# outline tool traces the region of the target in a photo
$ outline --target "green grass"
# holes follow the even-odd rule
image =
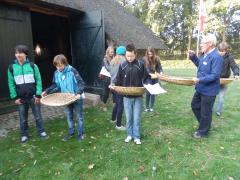
[[[110,109],[110,104],[107,112],[103,112],[98,108],[89,108],[85,109],[85,125],[86,137],[83,142],[79,143],[76,138],[66,142],[60,141],[67,130],[66,119],[55,119],[46,123],[46,129],[49,134],[49,138],[43,141],[37,137],[35,128],[31,128],[30,132],[32,136],[28,143],[24,144],[19,143],[18,131],[10,133],[8,138],[0,140],[0,179],[91,179],[119,179],[121,180],[127,177],[129,179],[184,179],[182,180],[191,179],[230,179],[228,178],[240,179],[240,110],[239,94],[240,90],[239,82],[230,83],[225,101],[223,114],[220,119],[213,114],[213,120],[212,129],[209,137],[198,140],[192,138],[191,135],[198,126],[191,110],[190,104],[194,89],[193,87],[181,86],[166,83],[162,83],[163,87],[168,91],[166,94],[157,96],[154,113],[142,113],[142,146],[137,146],[132,143],[127,144],[123,143],[126,133],[115,130],[114,126],[109,122],[111,114]],[[175,75],[179,74],[189,76],[195,74],[195,70],[178,70],[165,70],[167,74]],[[89,167],[91,164],[93,168]]]

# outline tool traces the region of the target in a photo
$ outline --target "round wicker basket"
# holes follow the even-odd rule
[[[163,81],[175,84],[182,85],[191,86],[195,84],[193,79],[187,78],[177,77],[165,75],[160,75],[159,78],[162,82]]]
[[[54,93],[43,97],[42,99],[41,97],[41,103],[48,106],[65,106],[70,104],[74,102],[78,99],[74,94],[68,93]]]
[[[127,87],[117,86],[113,86],[113,89],[118,93],[122,95],[127,95],[136,96],[140,96],[144,94],[145,90],[145,88],[143,87]]]
[[[221,85],[225,85],[230,83],[235,80],[232,78],[220,78],[220,83]]]

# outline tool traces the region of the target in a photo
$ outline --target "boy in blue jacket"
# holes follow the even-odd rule
[[[197,78],[194,78],[195,84],[195,89],[196,91],[193,97],[191,105],[193,112],[199,123],[199,127],[195,133],[194,131],[193,137],[196,138],[206,137],[208,134],[211,127],[212,117],[212,111],[214,103],[216,96],[219,92],[220,88],[220,76],[222,67],[223,59],[216,48],[215,49],[216,43],[216,37],[210,34],[203,37],[200,45],[203,55],[198,58],[194,52],[190,50],[189,52],[189,56],[192,61],[197,67]]]
[[[55,92],[60,91],[63,93],[72,93],[78,96],[79,98],[78,100],[71,104],[65,107],[66,117],[67,115],[67,120],[69,128],[68,133],[63,139],[63,141],[66,141],[74,135],[74,127],[73,112],[75,111],[78,122],[78,141],[80,141],[83,139],[84,131],[83,124],[84,120],[83,115],[83,100],[84,96],[83,91],[84,87],[84,83],[81,77],[76,69],[69,65],[67,60],[65,56],[61,54],[55,56],[53,62],[53,64],[57,69],[54,74],[52,85],[43,92],[42,96],[48,95],[47,94]]]

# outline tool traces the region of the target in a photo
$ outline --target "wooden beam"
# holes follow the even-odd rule
[[[73,13],[78,13],[82,12],[75,9],[72,9],[67,7],[59,6],[61,5],[51,4],[43,1],[25,0],[20,1],[18,0],[2,0],[0,1],[10,5],[17,6],[29,9],[30,11],[37,12],[49,15],[54,15],[64,17],[68,17]]]

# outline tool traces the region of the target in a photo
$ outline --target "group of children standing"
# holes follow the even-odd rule
[[[54,74],[53,78],[52,85],[43,92],[42,91],[42,84],[41,77],[38,66],[29,61],[28,56],[28,47],[24,45],[17,45],[15,48],[15,59],[8,69],[8,82],[10,93],[10,97],[15,100],[15,104],[19,105],[18,106],[18,110],[20,119],[20,129],[21,135],[20,142],[25,143],[29,138],[27,117],[28,119],[28,112],[29,106],[31,107],[34,117],[35,118],[39,136],[42,138],[46,138],[47,134],[43,126],[43,122],[40,107],[40,100],[41,96],[46,96],[47,94],[59,91],[63,93],[71,93],[75,94],[78,98],[78,100],[71,104],[65,107],[65,111],[69,128],[68,133],[62,140],[65,141],[74,136],[75,127],[74,126],[73,114],[75,111],[78,123],[77,131],[78,133],[77,138],[80,142],[84,137],[84,126],[83,124],[84,120],[83,113],[84,83],[81,77],[78,72],[75,68],[68,64],[67,58],[61,54],[54,57],[53,64],[57,69]]]
[[[66,141],[74,136],[75,130],[75,124],[73,118],[75,112],[78,123],[77,132],[77,137],[78,141],[82,141],[84,137],[84,118],[83,114],[84,82],[79,73],[75,68],[68,64],[67,58],[62,54],[54,56],[53,64],[56,68],[53,78],[51,86],[42,92],[42,87],[41,76],[37,65],[29,61],[28,56],[28,48],[24,45],[19,45],[15,47],[15,59],[8,69],[8,81],[11,98],[15,100],[15,102],[18,106],[20,121],[21,142],[23,143],[29,140],[27,117],[28,118],[29,105],[31,107],[36,123],[39,135],[42,138],[46,138],[47,134],[44,129],[40,106],[40,100],[41,96],[45,96],[54,92],[71,93],[75,94],[78,98],[78,100],[71,104],[65,107],[65,111],[68,125],[68,132],[66,136],[64,136],[63,141]],[[111,73],[111,78],[106,80],[104,84],[105,89],[111,89],[113,96],[113,101],[115,104],[112,111],[112,122],[116,124],[116,130],[127,130],[127,137],[124,142],[128,143],[133,139],[136,144],[141,144],[140,137],[142,102],[142,96],[123,96],[114,91],[113,85],[129,87],[142,87],[144,82],[147,83],[154,83],[157,81],[151,79],[149,73],[162,72],[161,65],[159,59],[156,55],[154,49],[150,48],[146,51],[146,56],[141,60],[136,60],[137,50],[133,44],[128,44],[130,45],[117,47],[116,52],[116,56],[114,56],[114,48],[110,46],[107,50],[109,57],[105,58],[104,63],[105,67]],[[147,94],[146,99],[146,112],[149,108],[148,105],[151,98],[151,106],[150,110],[153,111],[154,100],[154,96]],[[122,124],[122,116],[123,110],[125,110],[126,120],[126,129]],[[106,103],[109,92],[105,92],[102,101]]]

